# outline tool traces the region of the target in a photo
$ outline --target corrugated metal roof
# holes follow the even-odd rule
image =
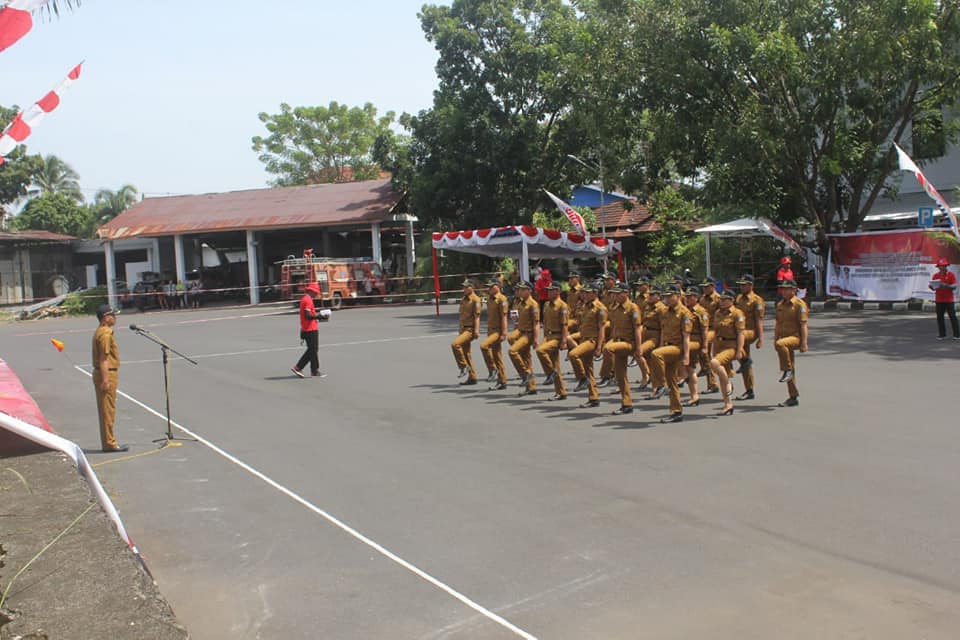
[[[144,199],[97,230],[102,239],[116,239],[143,236],[162,236],[208,232],[374,223],[383,222],[402,197],[401,193],[392,187],[389,178],[369,181],[249,190],[198,195],[176,196]]]
[[[0,232],[0,242],[15,242],[19,241],[42,242],[69,242],[77,239],[72,236],[41,230],[24,230],[15,232]]]

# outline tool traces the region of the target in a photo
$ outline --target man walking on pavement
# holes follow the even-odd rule
[[[488,290],[487,306],[488,328],[487,337],[481,344],[481,350],[489,373],[487,381],[497,383],[489,390],[499,390],[506,389],[507,379],[502,350],[502,344],[507,336],[507,320],[510,304],[506,296],[501,293],[498,279],[487,282]]]
[[[460,385],[477,385],[477,375],[472,361],[471,350],[471,344],[479,335],[480,318],[482,307],[482,301],[475,293],[473,284],[469,279],[463,282],[463,296],[460,303],[459,316],[459,334],[451,344],[452,351],[459,369],[459,377],[468,376]]]
[[[319,283],[311,282],[306,285],[304,294],[299,302],[300,332],[300,338],[306,345],[306,349],[297,363],[291,370],[297,377],[304,378],[303,369],[309,361],[312,377],[326,377],[319,369],[319,357],[318,352],[319,346],[318,315],[315,307],[314,300],[320,293]]]

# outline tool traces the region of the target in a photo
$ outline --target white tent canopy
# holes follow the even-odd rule
[[[722,237],[743,238],[760,236],[773,237],[792,249],[799,254],[804,249],[792,237],[771,221],[762,217],[757,218],[743,218],[698,229],[695,232],[705,234],[706,268],[707,277],[711,277],[711,237],[715,236]]]

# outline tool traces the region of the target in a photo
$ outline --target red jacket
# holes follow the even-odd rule
[[[950,303],[954,302],[954,290],[946,287],[938,287],[935,291],[935,302],[942,303]],[[957,285],[957,279],[954,273],[948,270],[943,275],[939,271],[932,276],[931,280],[936,280],[948,285]]]
[[[776,276],[778,282],[786,280],[794,280],[794,273],[790,267],[780,267],[777,272]]]
[[[552,275],[548,269],[543,269],[537,278],[534,284],[537,299],[541,301],[548,300],[549,296],[547,288],[552,282]]]
[[[316,313],[313,296],[306,294],[301,299],[299,305],[300,324],[302,332],[318,331],[318,322],[316,318]]]

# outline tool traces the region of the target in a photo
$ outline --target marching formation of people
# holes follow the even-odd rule
[[[561,352],[565,350],[577,383],[572,393],[588,392],[579,409],[600,406],[599,389],[615,384],[621,400],[613,415],[633,413],[632,385],[627,374],[632,358],[642,375],[637,391],[648,391],[647,401],[669,396],[669,414],[661,419],[664,424],[683,421],[683,408],[699,406],[701,394],[720,394],[724,403],[718,415],[729,416],[735,411],[734,401],[748,401],[756,398],[751,347],[763,348],[765,301],[754,290],[754,276],[746,274],[736,281],[740,292],[709,279],[693,286],[689,271],[664,287],[655,286],[649,277],[641,276],[631,284],[619,282],[615,273],[605,273],[594,283],[583,283],[578,273],[569,274],[567,296],[563,299],[559,282],[513,282],[513,303],[502,293],[502,278],[486,282],[487,334],[481,345],[490,391],[507,390],[507,375],[502,346],[507,341],[509,358],[520,378],[520,396],[538,394],[532,356],[535,352],[544,375],[543,384],[554,387],[550,401],[563,401],[569,397],[561,368]],[[808,350],[808,307],[799,297],[788,261],[783,263],[787,276],[778,282],[773,342],[788,397],[778,405],[789,408],[799,404],[794,352]],[[472,281],[466,280],[459,309],[459,334],[451,344],[462,385],[477,385],[480,381],[471,356],[471,343],[479,338],[483,303]],[[742,378],[743,392],[734,398],[734,377]],[[685,386],[690,397],[682,403],[681,389]],[[699,378],[706,377],[706,389],[701,392]],[[598,374],[594,373],[596,360],[601,362]],[[538,295],[547,296],[538,305]]]

